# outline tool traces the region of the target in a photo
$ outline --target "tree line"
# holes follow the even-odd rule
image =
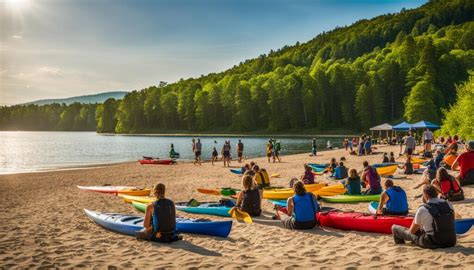
[[[108,100],[102,104],[92,105],[74,104],[70,105],[22,106],[4,107],[0,109],[0,129],[8,129],[15,125],[21,129],[82,130],[95,130],[102,132],[128,133],[174,131],[297,131],[305,129],[319,131],[342,128],[354,131],[365,130],[374,125],[386,122],[394,123],[405,119],[410,122],[425,120],[440,123],[444,117],[444,109],[459,103],[456,99],[456,85],[469,79],[469,71],[474,67],[474,5],[472,1],[457,0],[453,1],[431,1],[419,8],[380,16],[370,20],[361,20],[350,26],[323,33],[308,42],[285,47],[246,61],[223,72],[179,81],[171,84],[163,83],[138,91],[132,91],[121,100]]]

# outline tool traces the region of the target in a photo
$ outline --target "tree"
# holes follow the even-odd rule
[[[424,120],[435,122],[439,122],[438,110],[435,104],[433,92],[434,92],[433,85],[428,81],[420,81],[414,86],[409,95],[406,101],[405,106],[405,111],[404,115],[408,122],[414,123],[419,121]]]

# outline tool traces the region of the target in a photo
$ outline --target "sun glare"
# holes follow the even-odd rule
[[[13,10],[19,10],[23,8],[28,5],[29,0],[4,0],[5,3],[7,7]]]

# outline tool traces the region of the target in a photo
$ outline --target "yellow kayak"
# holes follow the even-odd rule
[[[398,167],[397,165],[393,165],[393,166],[382,167],[376,168],[377,172],[380,176],[386,176],[393,175],[396,171]]]
[[[335,185],[327,186],[317,190],[311,192],[316,196],[330,196],[341,195],[345,193],[346,191],[345,187],[341,184],[337,184]]]
[[[267,189],[269,190],[264,189],[263,192],[263,198],[267,199],[271,199],[278,200],[286,199],[294,195],[294,190],[291,188],[284,188],[282,189]],[[305,185],[306,190],[309,192],[315,191],[325,187],[328,184],[322,183],[320,184],[313,184]]]
[[[412,163],[424,163],[428,161],[427,159],[424,159],[412,157],[412,160],[411,158]]]
[[[131,195],[119,194],[119,196],[123,198],[123,200],[127,203],[132,203],[132,201],[134,201],[147,204],[147,203],[154,202],[156,199],[156,197],[148,196],[137,196]]]
[[[150,195],[150,189],[122,189],[117,191],[118,195],[125,195],[142,196],[146,196]]]

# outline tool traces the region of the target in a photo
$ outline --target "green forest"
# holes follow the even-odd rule
[[[342,129],[353,131],[366,131],[369,127],[386,122],[395,123],[405,120],[412,123],[422,119],[443,124],[443,132],[457,133],[466,137],[473,137],[473,79],[469,72],[474,69],[474,2],[469,0],[449,1],[431,1],[418,8],[380,16],[369,20],[361,20],[348,27],[342,27],[320,34],[308,42],[282,48],[243,62],[223,72],[204,75],[198,78],[182,79],[177,82],[168,84],[164,82],[138,91],[132,91],[121,100],[110,99],[102,104],[84,105],[76,103],[71,105],[15,106],[0,108],[0,130],[95,130],[99,132],[134,133],[178,131],[219,131],[238,132],[261,131],[275,132],[284,131],[321,131]]]

